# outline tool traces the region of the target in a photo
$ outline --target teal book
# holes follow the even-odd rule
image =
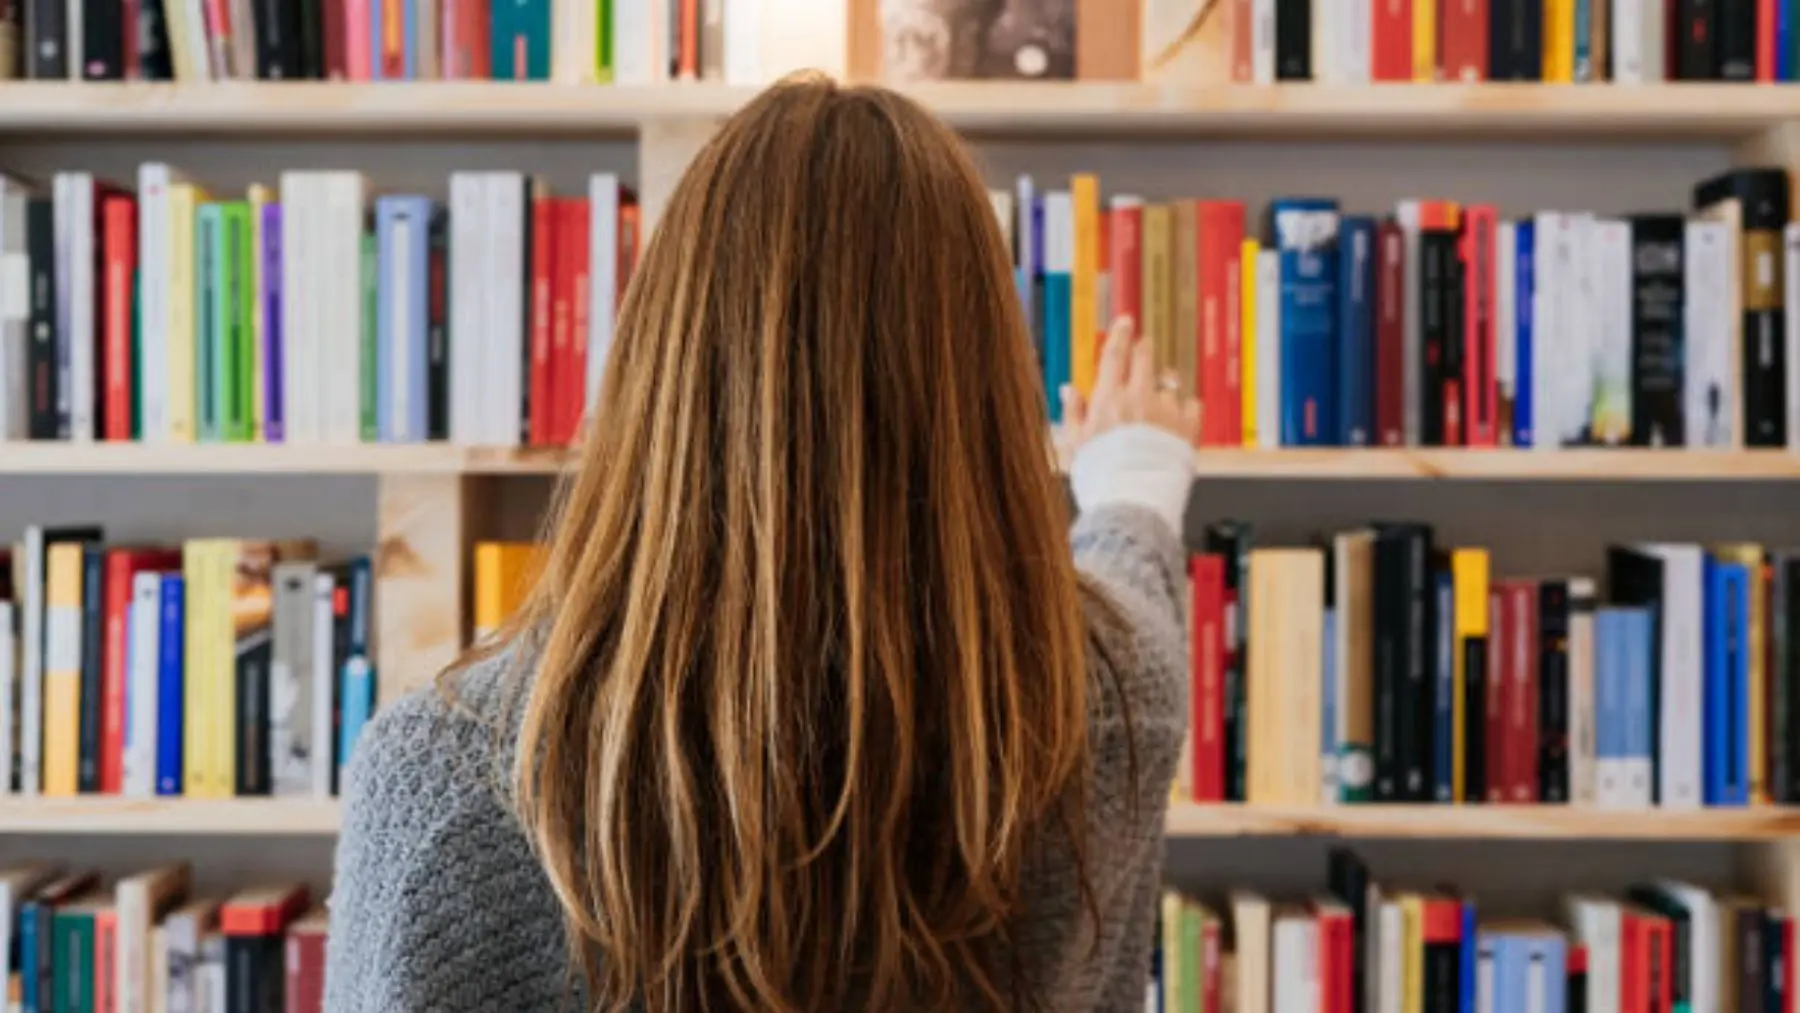
[[[254,381],[254,359],[252,317],[254,311],[253,274],[254,243],[250,208],[247,202],[236,201],[223,204],[225,249],[221,267],[224,323],[220,374],[225,439],[234,442],[249,442],[252,437],[251,395]]]
[[[378,352],[379,292],[376,236],[366,231],[361,237],[360,257],[361,263],[360,316],[361,326],[359,384],[359,418],[361,439],[365,442],[378,442]]]
[[[197,404],[197,432],[200,441],[218,441],[223,434],[219,378],[220,337],[223,327],[218,279],[224,244],[223,211],[221,204],[209,202],[200,205],[196,219],[195,250],[195,301],[198,320],[195,344],[195,368],[194,387]]]
[[[551,16],[551,0],[492,0],[491,15],[491,77],[495,80],[547,80],[550,74]]]
[[[57,909],[52,922],[53,1002],[50,1008],[55,1013],[96,1013],[95,992],[95,917],[100,909],[111,906],[111,900],[104,891],[95,891]]]

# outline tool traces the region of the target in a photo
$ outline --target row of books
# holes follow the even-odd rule
[[[1534,81],[1551,83],[1697,81],[1795,81],[1800,47],[1794,0],[1335,0],[1230,0],[1232,79],[1245,84],[1311,80],[1324,83]]]
[[[1428,525],[1396,522],[1333,535],[1323,548],[1254,548],[1250,525],[1223,521],[1207,529],[1205,551],[1190,558],[1192,707],[1189,752],[1175,787],[1176,798],[1295,805],[1377,802],[1567,804],[1616,809],[1737,806],[1800,801],[1800,555],[1745,543],[1709,546],[1665,543],[1612,547],[1603,583],[1587,576],[1497,579],[1485,548],[1441,548]]]
[[[214,538],[189,540],[178,547],[108,547],[98,527],[30,527],[0,572],[0,785],[25,795],[68,796],[83,794],[225,798],[240,796],[328,797],[336,793],[341,772],[375,706],[376,684],[371,645],[372,575],[368,557],[322,564],[315,543]]]
[[[755,0],[701,0],[297,0],[277,4],[246,0],[19,0],[0,9],[0,77],[83,80],[412,80],[435,79],[548,80],[646,85],[667,81],[706,80],[753,86],[760,79],[761,14]]]
[[[282,883],[252,888],[222,898],[195,895],[190,866],[177,862],[106,883],[94,870],[69,870],[49,862],[31,862],[0,870],[0,959],[5,961],[8,1009],[31,1013],[148,1013],[153,1009],[197,1013],[323,1013],[327,911],[313,905],[305,885]]]
[[[1326,891],[1298,902],[1275,901],[1251,891],[1234,891],[1217,904],[1169,890],[1160,901],[1158,941],[1145,1009],[1176,1013],[1654,1013],[1682,1010],[1785,1012],[1795,1000],[1796,920],[1791,913],[1750,896],[1718,893],[1693,883],[1665,879],[1631,886],[1621,898],[1588,892],[1565,896],[1557,921],[1490,917],[1481,913],[1476,899],[1455,890],[1399,890],[1377,883],[1356,853],[1337,847],[1328,856]]]
[[[1790,183],[1785,170],[1752,167],[1704,181],[1694,189],[1694,211],[1613,217],[1553,211],[1505,222],[1492,204],[1407,199],[1384,218],[1344,213],[1335,199],[1289,198],[1270,203],[1259,236],[1240,201],[1195,199],[1155,205],[1125,194],[1104,201],[1096,177],[1077,174],[1066,189],[1042,192],[1030,177],[990,196],[1012,239],[1017,285],[1038,344],[1047,390],[1092,385],[1098,346],[1111,318],[1129,315],[1154,342],[1158,358],[1202,404],[1202,443],[1212,446],[1507,446],[1540,449],[1593,445],[1780,447],[1800,442],[1800,315],[1785,308],[1800,304],[1800,223],[1789,223]]]
[[[453,173],[447,205],[420,194],[371,197],[368,181],[355,172],[283,172],[277,189],[252,185],[244,199],[216,198],[164,163],[141,166],[135,194],[82,172],[58,173],[48,193],[0,176],[0,264],[25,284],[0,287],[0,439],[333,443],[452,440],[465,445],[569,444],[596,392],[618,301],[641,243],[636,197],[611,174],[594,176],[584,197],[554,196],[542,181],[515,171]]]

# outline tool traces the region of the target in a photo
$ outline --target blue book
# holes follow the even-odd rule
[[[1626,641],[1629,608],[1604,607],[1596,610],[1595,625],[1596,656],[1595,713],[1597,798],[1601,805],[1617,805],[1623,795],[1627,772],[1628,755],[1626,721]]]
[[[402,40],[402,62],[403,78],[409,81],[420,78],[418,63],[418,37],[419,33],[418,10],[419,0],[402,0],[401,13],[403,21]],[[378,0],[373,6],[378,7],[382,5]],[[589,67],[590,72],[595,68]]]
[[[1523,1005],[1515,1008],[1541,1010],[1545,1013],[1565,1013],[1566,1005],[1567,957],[1566,943],[1561,935],[1552,931],[1522,933],[1516,938],[1519,950],[1518,967],[1526,988]]]
[[[1460,983],[1458,1013],[1476,1013],[1478,1006],[1477,979],[1479,939],[1476,903],[1471,899],[1465,899],[1462,906],[1461,951],[1459,962]]]
[[[1336,201],[1317,197],[1272,201],[1268,213],[1270,242],[1279,255],[1280,297],[1279,367],[1280,371],[1281,443],[1286,446],[1314,446],[1338,444],[1336,399],[1337,375],[1338,258],[1339,216]]]
[[[551,0],[492,0],[490,24],[491,36],[491,79],[496,80],[547,80],[550,72],[550,42]]]
[[[1453,798],[1454,715],[1453,710],[1455,673],[1454,662],[1454,623],[1445,618],[1436,623],[1432,673],[1434,706],[1432,740],[1433,799],[1440,802],[1450,802]],[[1433,573],[1434,587],[1435,615],[1439,617],[1454,617],[1454,595],[1453,574],[1447,566]]]
[[[1779,0],[1776,4],[1775,49],[1776,66],[1774,75],[1778,81],[1796,81],[1795,71],[1794,48],[1795,10],[1796,0]]]
[[[1574,82],[1594,81],[1596,77],[1590,43],[1592,32],[1592,0],[1575,0],[1574,23],[1575,27],[1574,54]]]
[[[38,936],[41,902],[31,898],[22,905],[16,927],[18,938],[18,966],[20,973],[20,1013],[49,1013],[47,997],[40,997],[40,975],[35,972],[42,961],[40,954],[41,943]]]
[[[372,715],[375,703],[375,675],[370,654],[370,619],[372,603],[372,572],[369,557],[358,557],[349,563],[348,590],[349,631],[345,664],[339,674],[342,709],[338,760],[340,767],[347,766],[354,754],[354,749],[364,726]]]
[[[1046,388],[1052,424],[1062,422],[1060,390],[1071,382],[1071,276],[1074,255],[1073,206],[1069,192],[1053,192],[1046,195],[1043,208],[1043,293],[1042,308],[1043,330],[1043,361]]]
[[[184,632],[185,628],[184,579],[180,572],[163,574],[159,601],[157,729],[156,756],[156,794],[166,796],[180,796],[183,792],[183,759],[185,698],[184,675]]]
[[[1015,283],[1028,335],[1036,335],[1035,281],[1041,256],[1041,241],[1038,237],[1040,213],[1037,209],[1034,180],[1029,175],[1020,175],[1015,188]],[[1041,344],[1034,341],[1039,347],[1041,357]]]
[[[1375,387],[1373,333],[1375,285],[1374,256],[1376,226],[1372,217],[1350,216],[1342,219],[1340,234],[1339,334],[1338,351],[1338,432],[1344,446],[1366,446],[1372,444],[1375,425],[1373,400]],[[1254,265],[1245,265],[1245,270],[1254,271]],[[1254,341],[1254,335],[1247,335],[1245,341]]]
[[[1625,620],[1624,637],[1625,718],[1627,737],[1624,747],[1627,759],[1626,790],[1633,804],[1648,806],[1653,803],[1653,706],[1652,702],[1654,669],[1651,665],[1654,628],[1651,613],[1646,609],[1631,609]]]
[[[1527,1007],[1527,984],[1524,973],[1524,948],[1521,940],[1513,933],[1497,933],[1493,935],[1494,963],[1494,1011],[1524,1011]]]
[[[377,431],[382,442],[420,442],[427,437],[428,228],[432,211],[431,199],[423,196],[387,196],[376,201],[378,303],[377,316]]]
[[[1501,947],[1501,937],[1495,932],[1485,931],[1480,933],[1476,943],[1475,974],[1476,1000],[1474,1006],[1465,1006],[1465,1011],[1472,1009],[1498,1010],[1509,1008],[1500,1005],[1503,994],[1499,962]]]
[[[1327,607],[1322,613],[1322,672],[1321,713],[1322,723],[1320,736],[1322,769],[1327,773],[1324,786],[1327,803],[1339,800],[1339,785],[1342,775],[1338,768],[1337,718],[1339,703],[1337,696],[1338,680],[1337,675],[1336,628],[1338,613],[1335,608]]]
[[[1533,388],[1532,371],[1533,307],[1535,291],[1535,225],[1531,219],[1518,221],[1515,228],[1515,365],[1512,445],[1522,448],[1533,446]]]
[[[1743,566],[1708,558],[1706,565],[1703,688],[1703,794],[1706,805],[1744,805],[1748,803],[1747,744],[1748,715],[1747,652],[1744,648],[1748,623],[1747,598],[1747,575]]]

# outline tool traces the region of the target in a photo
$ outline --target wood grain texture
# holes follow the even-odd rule
[[[336,799],[253,799],[207,800],[88,797],[65,799],[0,799],[0,834],[187,835],[221,835],[242,836],[335,834],[340,824],[340,805]]]
[[[382,478],[379,489],[378,539],[374,562],[376,592],[375,617],[379,709],[408,691],[425,685],[457,657],[466,642],[468,632],[474,495],[469,481],[457,475],[401,475]]]

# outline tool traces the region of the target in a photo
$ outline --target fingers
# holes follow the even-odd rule
[[[1155,395],[1159,381],[1158,375],[1154,362],[1154,350],[1150,341],[1140,340],[1133,343],[1127,387],[1135,396],[1147,398]]]
[[[1190,442],[1199,445],[1201,432],[1201,406],[1198,400],[1191,398],[1182,400],[1181,409],[1181,415],[1182,433]]]
[[[1087,401],[1072,385],[1064,385],[1059,391],[1062,407],[1062,422],[1065,430],[1083,430],[1087,422]]]
[[[1132,319],[1122,316],[1113,322],[1101,351],[1095,383],[1095,390],[1108,390],[1122,387],[1127,381],[1131,367],[1131,358],[1134,346],[1133,335],[1134,331]]]

